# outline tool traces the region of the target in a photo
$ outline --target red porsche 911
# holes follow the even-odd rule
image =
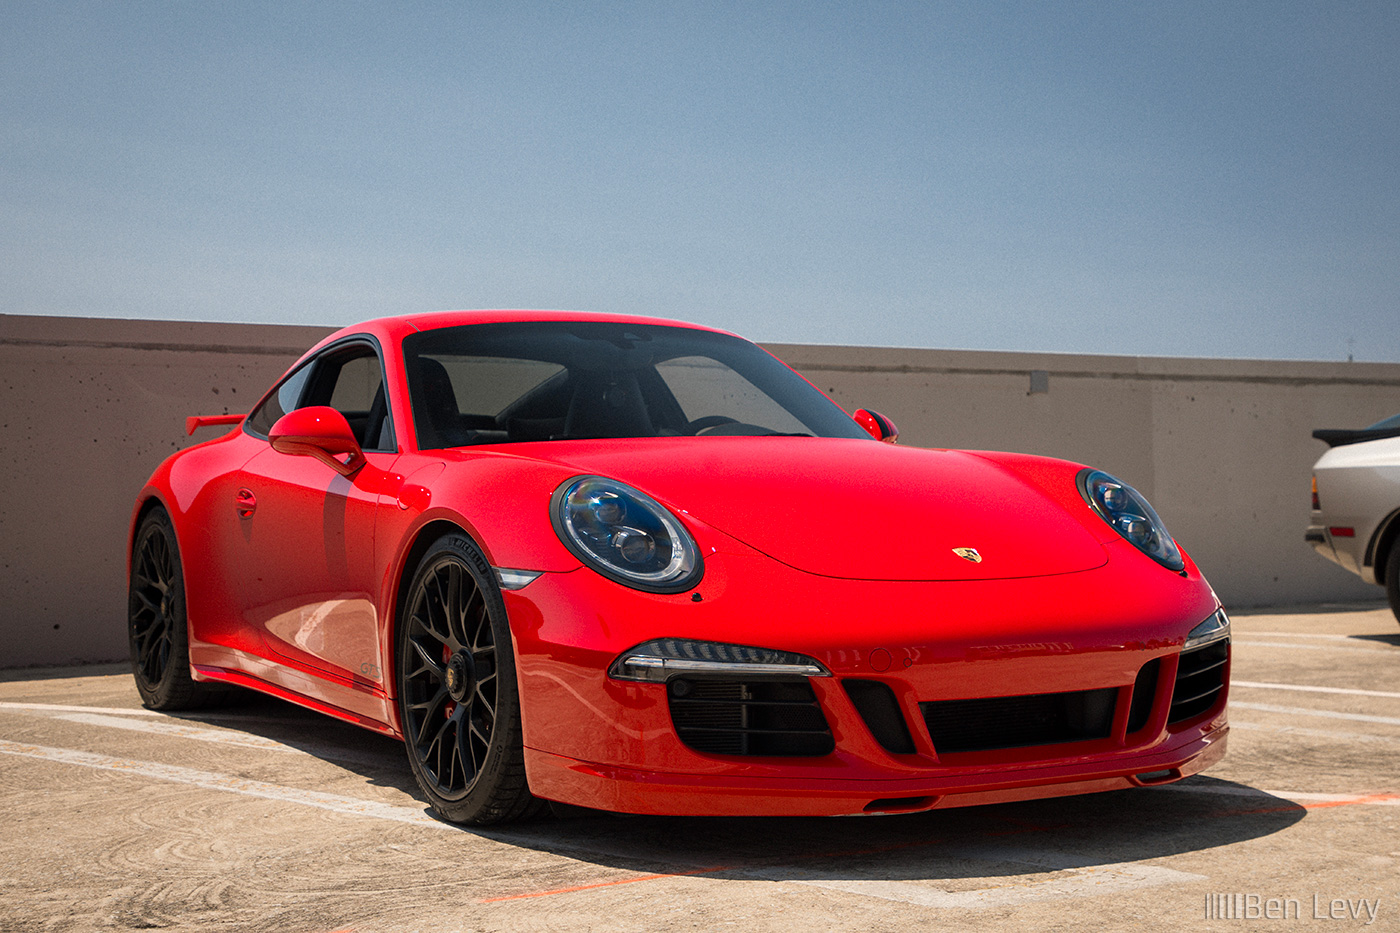
[[[1205,768],[1225,753],[1230,624],[1210,586],[1137,491],[1101,471],[1042,456],[893,447],[894,425],[874,412],[847,413],[760,347],[724,332],[650,318],[516,311],[442,313],[383,319],[341,330],[311,349],[247,415],[189,419],[189,427],[238,424],[226,435],[179,452],[161,464],[137,498],[130,540],[129,638],[135,680],[146,707],[167,711],[215,702],[232,685],[264,692],[404,740],[412,770],[432,808],[449,821],[483,824],[529,816],[549,801],[622,812],[687,815],[824,815],[904,812],[1168,783]]]

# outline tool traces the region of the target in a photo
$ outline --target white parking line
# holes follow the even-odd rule
[[[363,816],[441,829],[460,831],[459,827],[435,820],[418,807],[407,807],[294,788],[217,773],[146,761],[119,758],[74,750],[26,744],[0,740],[0,753],[62,764],[74,765],[190,785],[208,789],[314,807],[355,816]]]
[[[1368,722],[1389,725],[1400,725],[1400,717],[1389,717],[1364,714],[1281,706],[1237,701],[1232,699],[1228,702],[1231,708],[1244,709],[1288,715],[1326,718],[1360,722]]]
[[[1390,646],[1380,646],[1376,648],[1347,647],[1341,646],[1259,641],[1241,639],[1235,638],[1231,643],[1236,646],[1276,648],[1284,648],[1292,650],[1299,650],[1354,653],[1366,653],[1375,656],[1389,656],[1392,650]]]
[[[80,706],[59,704],[0,701],[0,711],[37,712],[64,712],[168,718],[184,720],[227,722],[285,723],[295,721],[295,714],[302,711],[288,704],[287,715],[282,716],[231,712],[217,709],[186,711],[175,714],[139,708],[119,708]]]
[[[1319,686],[1285,684],[1236,680],[1232,678],[1230,682],[1232,687],[1240,687],[1337,694],[1391,698],[1400,698],[1400,692],[1379,691]]]
[[[229,731],[184,724],[184,718],[168,717],[164,714],[147,710],[133,710],[34,703],[7,703],[0,706],[0,711],[35,713],[56,719],[94,726],[142,732],[192,740],[278,752],[301,753],[324,760],[378,766],[400,762],[401,747],[396,746],[393,754],[376,754],[373,750],[298,741],[280,741],[240,731]],[[260,722],[285,725],[289,720],[273,717],[218,716],[219,721]],[[130,719],[108,713],[123,714],[131,713],[159,718],[164,721],[138,718]]]
[[[295,753],[299,750],[276,741],[255,735],[188,726],[173,722],[159,722],[125,719],[119,717],[86,713],[73,713],[54,716],[55,719],[103,727],[142,732],[178,738],[285,753]]]
[[[1257,631],[1249,631],[1248,636],[1267,637],[1304,638],[1313,639],[1347,641],[1354,642],[1358,640],[1364,640],[1364,636],[1360,638],[1358,636],[1320,633],[1275,632]]]
[[[1232,716],[1230,723],[1231,730],[1256,731],[1265,731],[1279,734],[1346,742],[1376,743],[1400,746],[1400,738],[1387,736],[1339,731],[1328,729],[1311,729],[1293,726],[1274,726],[1251,722],[1242,722]]]
[[[11,710],[23,712],[46,711],[73,712],[155,717],[160,717],[166,715],[159,712],[142,708],[115,708],[80,706],[40,703],[31,703],[0,701],[0,710]]]

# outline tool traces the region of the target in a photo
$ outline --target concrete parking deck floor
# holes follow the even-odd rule
[[[276,701],[256,698],[226,709],[176,717],[143,711],[123,667],[0,672],[0,930],[75,931],[145,928],[329,933],[335,931],[636,930],[964,930],[1012,927],[1043,930],[1353,929],[1400,930],[1400,628],[1385,608],[1371,605],[1236,613],[1230,754],[1210,772],[1169,787],[895,817],[766,820],[621,817],[591,813],[484,832],[448,826],[425,815],[399,744]]]

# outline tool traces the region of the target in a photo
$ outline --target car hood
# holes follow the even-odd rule
[[[886,580],[960,580],[999,579],[1069,573],[1100,567],[1108,560],[1106,550],[1073,516],[1010,470],[987,459],[962,452],[904,448],[862,440],[775,437],[614,440],[606,446],[553,442],[537,452],[581,472],[616,478],[794,568],[828,577]],[[970,561],[954,550],[974,548],[981,562]]]

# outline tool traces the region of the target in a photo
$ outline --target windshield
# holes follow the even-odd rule
[[[731,336],[687,328],[623,323],[560,321],[468,325],[418,333],[404,340],[405,362],[420,449],[541,440],[624,437],[752,435],[796,435],[872,439],[848,415],[815,388],[756,345]]]

